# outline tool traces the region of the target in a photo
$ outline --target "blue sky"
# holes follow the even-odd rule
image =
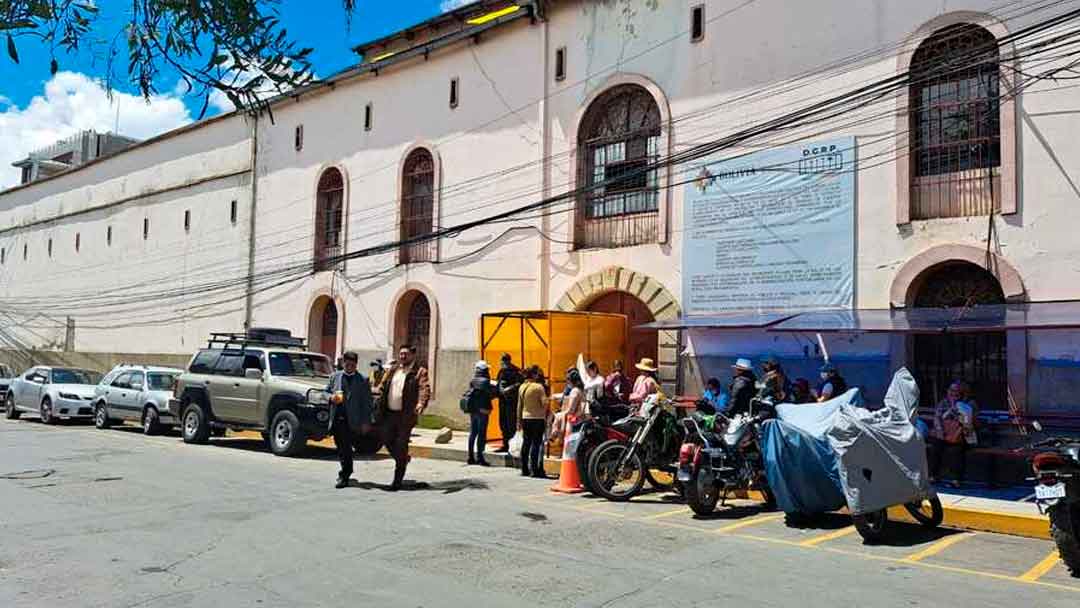
[[[121,133],[142,139],[189,122],[197,116],[202,99],[178,95],[176,75],[168,74],[157,84],[160,95],[147,104],[124,82],[115,83],[117,93],[110,101],[96,81],[105,72],[102,64],[88,53],[72,56],[58,53],[61,73],[50,76],[48,50],[32,39],[24,38],[19,41],[20,64],[14,64],[5,53],[0,56],[0,190],[18,182],[18,172],[9,165],[33,150],[84,129],[111,130],[118,125]],[[464,4],[468,0],[359,0],[349,30],[340,0],[282,0],[278,6],[284,25],[298,45],[314,48],[312,59],[317,75],[326,76],[345,68],[357,60],[351,49],[356,44],[380,37]],[[115,34],[124,21],[129,2],[120,0],[97,0],[101,12],[94,32],[95,38],[106,39]],[[221,108],[212,107],[208,114],[217,113]]]

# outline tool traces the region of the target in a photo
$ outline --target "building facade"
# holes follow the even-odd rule
[[[352,348],[368,359],[385,358],[401,343],[415,345],[433,373],[439,412],[452,415],[478,353],[478,319],[483,312],[541,309],[623,312],[636,325],[683,315],[683,236],[695,220],[683,215],[691,156],[708,144],[872,83],[895,79],[902,84],[856,108],[739,140],[714,152],[720,158],[843,136],[854,138],[856,153],[852,304],[858,309],[1080,299],[1080,250],[1072,226],[1077,204],[1076,90],[1034,76],[1071,61],[1029,50],[1039,36],[1064,35],[1078,25],[1074,20],[1036,28],[1073,7],[1041,2],[1018,3],[875,0],[859,4],[833,0],[812,3],[624,0],[554,2],[478,2],[357,49],[363,59],[356,67],[273,102],[273,120],[230,114],[180,129],[69,171],[0,193],[0,313],[5,317],[0,342],[9,357],[60,357],[91,364],[139,357],[172,362],[190,356],[211,331],[240,330],[244,325],[286,327],[331,357]],[[917,362],[926,377],[967,376],[994,409],[1010,399],[1033,412],[1077,412],[1079,333],[1012,331],[973,336],[894,338],[855,335],[831,347],[857,378],[883,377],[898,364]],[[688,346],[677,332],[634,329],[627,357],[657,359],[662,381],[690,391],[738,354],[775,353],[808,375],[821,359],[807,341],[744,331]],[[500,215],[547,200],[515,215]]]

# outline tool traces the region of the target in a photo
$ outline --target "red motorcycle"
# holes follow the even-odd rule
[[[596,493],[591,477],[588,473],[588,464],[595,449],[609,440],[628,442],[643,423],[642,419],[628,417],[629,407],[624,404],[597,404],[591,408],[591,416],[576,423],[572,428],[573,432],[582,434],[575,456],[575,459],[582,485],[590,493]]]
[[[1032,444],[1032,448],[1042,450],[1032,460],[1036,484],[1035,488],[1036,502],[1040,512],[1049,516],[1052,536],[1058,548],[1062,560],[1074,577],[1080,577],[1080,442],[1074,439],[1050,438]]]

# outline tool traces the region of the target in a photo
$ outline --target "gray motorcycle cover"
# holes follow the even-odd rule
[[[901,368],[895,374],[884,400],[884,407],[874,411],[843,404],[837,408],[825,435],[838,458],[840,478],[849,509],[854,514],[868,513],[889,507],[919,500],[931,494],[925,442],[914,426],[919,400],[919,390],[911,373],[905,368]]]

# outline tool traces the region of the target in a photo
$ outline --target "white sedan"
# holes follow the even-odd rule
[[[38,414],[43,423],[52,424],[62,418],[73,419],[91,419],[93,415],[93,402],[96,386],[100,378],[98,373],[85,370],[69,368],[37,366],[12,380],[5,396],[5,416],[9,419],[15,419],[25,412]]]

